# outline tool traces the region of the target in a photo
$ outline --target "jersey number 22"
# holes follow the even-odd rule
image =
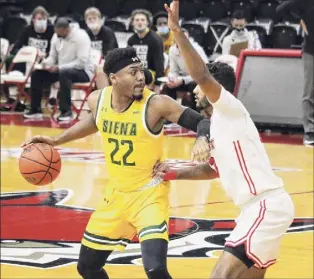
[[[135,166],[135,162],[130,162],[129,163],[128,158],[133,151],[133,142],[129,140],[124,140],[118,141],[117,139],[109,138],[108,141],[109,143],[113,143],[114,144],[114,148],[110,155],[111,159],[111,161],[113,164],[126,166]],[[128,148],[127,152],[123,155],[122,160],[116,160],[115,157],[120,148],[120,146],[128,146]]]

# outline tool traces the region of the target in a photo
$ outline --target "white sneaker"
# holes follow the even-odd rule
[[[30,111],[26,113],[23,115],[25,118],[32,119],[39,119],[43,118],[43,114],[42,111],[36,110],[37,111],[33,110],[30,110]]]

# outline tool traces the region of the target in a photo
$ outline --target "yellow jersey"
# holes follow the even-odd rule
[[[142,100],[138,101],[133,101],[129,107],[124,111],[120,113],[114,111],[111,106],[112,92],[113,88],[110,86],[102,90],[98,102],[95,115],[97,127],[102,137],[104,151],[109,177],[109,185],[121,192],[130,192],[157,185],[161,183],[160,179],[152,179],[153,168],[158,160],[163,160],[163,142],[164,138],[163,131],[163,127],[156,133],[150,130],[146,123],[146,115],[149,99],[156,94],[145,88],[143,94]]]

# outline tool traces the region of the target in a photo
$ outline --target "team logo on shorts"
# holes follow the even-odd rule
[[[77,262],[80,248],[80,243],[88,221],[93,210],[86,208],[63,205],[72,195],[68,190],[57,190],[55,191],[46,191],[7,193],[1,194],[1,263],[42,268],[51,268]],[[216,252],[223,249],[225,239],[236,225],[233,219],[220,220],[172,217],[169,224],[169,231],[170,237],[168,258],[184,258],[217,257]],[[140,246],[136,237],[124,252],[114,252],[109,259],[109,264],[141,264]],[[312,231],[314,223],[312,218],[296,218],[287,233]]]

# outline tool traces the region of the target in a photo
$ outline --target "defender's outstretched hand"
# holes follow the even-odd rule
[[[168,26],[170,30],[175,31],[180,30],[179,19],[179,0],[175,0],[170,4],[170,8],[167,4],[164,5],[166,10],[168,13]]]

